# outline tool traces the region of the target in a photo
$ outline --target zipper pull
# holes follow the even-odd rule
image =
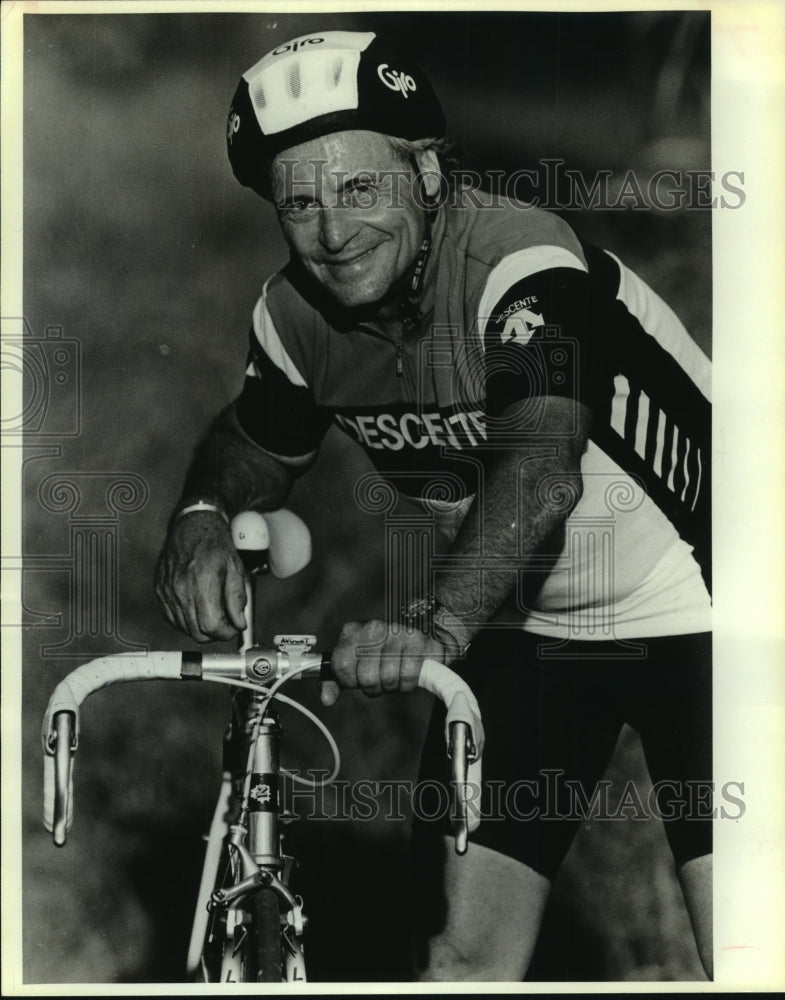
[[[403,376],[403,362],[402,358],[403,354],[402,342],[400,340],[396,342],[396,370],[399,377]]]

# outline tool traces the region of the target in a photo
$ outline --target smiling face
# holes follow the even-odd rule
[[[285,151],[272,164],[272,189],[282,229],[293,255],[342,307],[355,308],[381,305],[392,287],[406,274],[418,255],[426,228],[422,194],[414,192],[415,173],[411,164],[404,161],[385,135],[370,132],[350,131],[327,135]],[[425,195],[438,188],[438,161],[433,153],[416,154],[420,171],[434,173],[426,178]]]

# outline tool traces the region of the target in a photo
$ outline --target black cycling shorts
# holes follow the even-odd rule
[[[485,630],[477,636],[460,671],[476,694],[481,707],[486,735],[482,774],[481,824],[470,840],[511,857],[552,879],[583,820],[608,818],[624,803],[623,817],[638,811],[638,802],[652,815],[661,819],[677,866],[712,851],[711,796],[711,637],[710,633],[609,642],[562,642],[512,629]],[[419,807],[414,819],[416,837],[449,830],[449,815],[430,801],[428,791],[449,780],[444,757],[444,709],[437,706],[431,721],[421,763]],[[624,801],[613,801],[613,791],[599,785],[625,722],[639,732],[653,788],[625,789]]]

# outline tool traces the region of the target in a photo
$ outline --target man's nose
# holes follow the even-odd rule
[[[352,211],[340,207],[323,207],[320,212],[320,232],[319,239],[324,248],[333,253],[338,253],[348,244],[359,228],[356,222],[352,217]]]

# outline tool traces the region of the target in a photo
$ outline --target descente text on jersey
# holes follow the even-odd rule
[[[461,450],[466,447],[475,447],[479,441],[487,441],[487,431],[485,425],[485,415],[480,409],[446,416],[437,411],[420,413],[408,412],[397,415],[392,413],[362,414],[353,417],[338,413],[334,417],[336,424],[352,435],[361,444],[369,449],[399,451],[407,447],[421,449],[431,445],[454,448]]]

